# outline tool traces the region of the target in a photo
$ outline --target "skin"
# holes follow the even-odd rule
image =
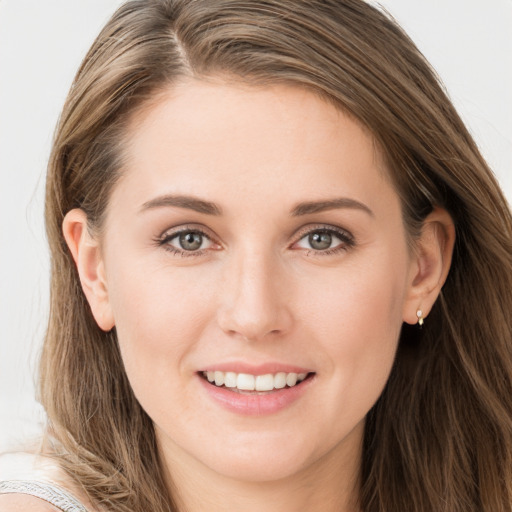
[[[34,512],[58,512],[59,509],[40,499],[31,496],[20,494],[8,494],[0,496],[0,512],[23,512],[27,510],[30,510]]]
[[[428,217],[421,237],[412,251],[402,221],[400,201],[389,179],[381,155],[369,131],[310,92],[288,85],[259,88],[229,83],[190,80],[169,90],[134,118],[125,143],[126,164],[111,197],[101,238],[91,237],[83,211],[73,210],[65,217],[64,233],[79,270],[83,288],[99,326],[106,331],[116,326],[125,367],[136,396],[154,422],[169,482],[183,510],[289,510],[357,511],[357,490],[365,415],[381,394],[392,367],[402,322],[416,323],[419,307],[426,318],[448,273],[454,236],[451,218],[438,208]],[[217,364],[236,361],[254,365],[271,361],[303,367],[315,373],[306,390],[295,402],[273,414],[248,416],[224,409],[207,394],[197,372]],[[216,204],[217,216],[162,202],[164,195],[189,196]],[[181,229],[204,231],[200,253],[175,254],[181,247],[175,231]],[[344,204],[301,215],[291,214],[299,203],[322,202],[344,198]],[[331,245],[326,250],[312,248],[308,233],[331,229]]]

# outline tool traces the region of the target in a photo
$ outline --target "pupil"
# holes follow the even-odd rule
[[[202,235],[199,233],[194,233],[188,232],[190,233],[180,234],[179,241],[181,246],[184,250],[191,251],[196,250],[200,248],[202,244]]]
[[[328,233],[324,232],[317,232],[309,235],[309,242],[312,248],[318,250],[323,250],[327,249],[331,246],[332,240],[332,235]]]

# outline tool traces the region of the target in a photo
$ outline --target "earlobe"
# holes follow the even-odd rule
[[[455,239],[455,229],[453,221],[448,212],[441,208],[435,208],[431,214],[425,219],[420,237],[415,243],[415,252],[411,262],[411,272],[409,277],[408,292],[404,306],[403,319],[406,323],[413,324],[424,321],[434,304],[447,278],[450,269]]]
[[[104,265],[98,241],[89,234],[87,217],[84,211],[80,209],[74,209],[66,214],[62,226],[63,234],[76,265],[83,291],[88,301],[97,324],[103,331],[110,331],[114,326],[114,320],[109,300]]]

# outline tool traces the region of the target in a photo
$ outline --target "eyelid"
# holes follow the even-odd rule
[[[200,233],[213,241],[215,237],[203,226],[195,224],[183,224],[170,228],[165,229],[158,237],[158,240],[163,240],[167,239],[172,238],[184,232],[196,232]]]
[[[298,240],[309,234],[313,232],[320,231],[326,231],[338,234],[348,239],[355,240],[353,235],[346,229],[336,226],[328,224],[310,224],[299,229],[294,236],[295,240]]]

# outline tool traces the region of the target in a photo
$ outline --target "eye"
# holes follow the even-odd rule
[[[164,233],[157,241],[159,245],[175,254],[186,256],[198,255],[209,249],[218,247],[207,234],[197,229],[186,228],[178,231]]]
[[[339,251],[346,250],[354,245],[354,239],[349,233],[343,230],[323,227],[323,228],[314,229],[309,231],[296,242],[295,247],[308,250],[312,250],[321,253],[328,254],[332,254]]]
[[[307,235],[307,241],[311,247],[316,250],[325,250],[331,248],[334,238],[334,241],[338,238],[331,233],[327,232],[315,232]]]
[[[196,232],[184,232],[186,233],[181,233],[171,240],[174,241],[179,245],[181,249],[188,251],[196,251],[203,248],[204,249],[203,244],[204,246],[207,241],[206,237],[202,233]]]

